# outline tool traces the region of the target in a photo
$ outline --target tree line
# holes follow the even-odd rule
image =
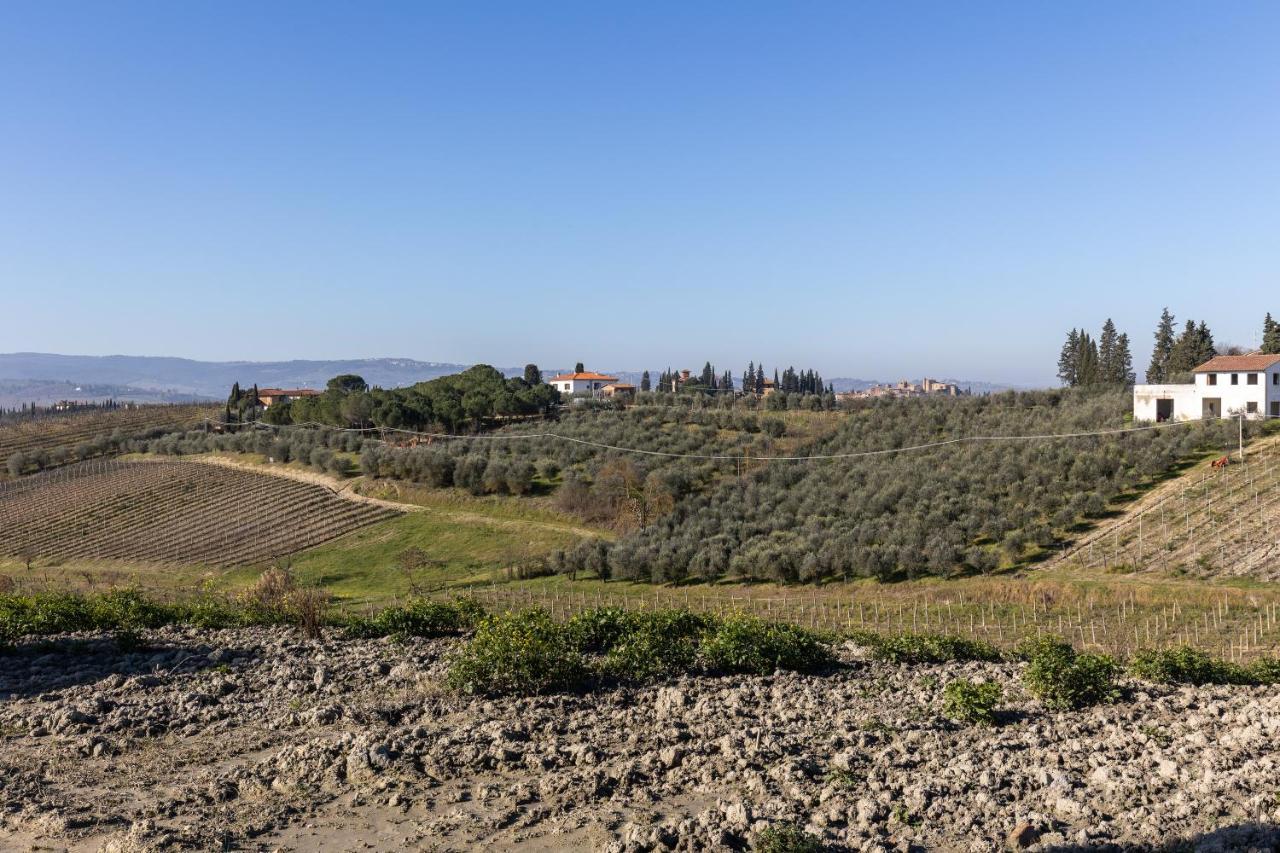
[[[275,402],[264,410],[258,403],[259,393],[256,385],[247,394],[236,383],[227,402],[226,419],[235,424],[259,419],[273,425],[314,423],[347,428],[383,428],[453,433],[475,432],[498,420],[548,414],[560,401],[560,392],[544,382],[537,365],[529,364],[521,377],[508,378],[490,365],[477,365],[459,373],[393,389],[372,388],[358,375],[348,374],[330,378],[323,393]]]
[[[1069,331],[1059,355],[1057,377],[1067,387],[1112,386],[1129,386],[1135,381],[1128,334],[1118,333],[1112,320],[1108,317],[1096,341],[1086,330],[1073,328]],[[1228,346],[1220,353],[1207,322],[1187,319],[1178,332],[1175,316],[1165,306],[1154,332],[1154,346],[1145,378],[1148,384],[1184,383],[1192,381],[1194,369],[1220,354],[1235,355],[1246,353],[1242,347]],[[1266,354],[1280,354],[1280,325],[1268,311],[1263,319],[1260,352]]]
[[[648,370],[642,374],[640,392],[710,393],[715,392],[733,392],[739,390],[744,394],[763,395],[769,385],[763,363],[758,365],[752,360],[742,374],[740,384],[736,384],[732,370],[718,371],[708,360],[700,372],[685,379],[682,372],[668,368],[660,373],[656,385],[652,384]],[[774,368],[772,386],[774,390],[794,394],[812,394],[816,395],[833,394],[835,389],[829,384],[825,383],[819,372],[811,369],[797,370],[792,365],[781,372]]]
[[[1103,325],[1100,337],[1096,340],[1083,329],[1071,329],[1063,346],[1058,361],[1058,378],[1068,387],[1113,386],[1131,386],[1135,381],[1128,335],[1124,333],[1118,333],[1114,323],[1109,317]]]

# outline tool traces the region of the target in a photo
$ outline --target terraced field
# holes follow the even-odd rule
[[[112,559],[224,565],[250,564],[299,551],[401,514],[392,508],[343,497],[323,485],[194,462],[94,460],[0,484],[0,555],[68,559]]]
[[[0,423],[0,466],[16,452],[51,451],[58,448],[71,448],[99,437],[111,435],[116,430],[130,432],[156,427],[192,428],[207,417],[219,417],[219,410],[205,406],[161,406],[157,405],[107,411],[95,410]]]

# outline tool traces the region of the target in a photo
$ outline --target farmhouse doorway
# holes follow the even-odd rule
[[[1156,418],[1157,422],[1164,422],[1172,419],[1174,408],[1174,401],[1171,399],[1156,399]]]
[[[1205,419],[1217,418],[1221,416],[1221,398],[1204,398],[1202,416]]]

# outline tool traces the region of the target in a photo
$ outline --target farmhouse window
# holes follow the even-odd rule
[[[1247,385],[1258,385],[1258,375],[1255,373],[1247,374]]]
[[[1209,373],[1207,376],[1207,384],[1212,386],[1213,385],[1217,385],[1217,374]]]
[[[1239,384],[1238,379],[1239,381],[1239,375],[1235,373],[1231,373],[1231,383],[1233,386]]]
[[[1272,376],[1272,385],[1280,385],[1280,373],[1273,373]]]
[[[1246,405],[1246,409],[1247,413],[1253,414],[1257,412],[1257,401],[1248,401]]]

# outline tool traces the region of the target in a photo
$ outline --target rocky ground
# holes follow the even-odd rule
[[[165,630],[145,634],[146,650],[123,655],[107,637],[62,637],[0,657],[0,848],[7,850],[460,850],[473,848],[547,850],[749,849],[758,832],[779,821],[806,826],[838,850],[1134,849],[1275,850],[1280,842],[1280,690],[1274,688],[1156,688],[1132,683],[1118,704],[1073,713],[1048,712],[1018,687],[1019,665],[896,666],[862,661],[855,648],[841,650],[844,666],[823,676],[691,677],[648,688],[497,701],[450,696],[439,686],[454,641],[306,641],[291,629]],[[941,717],[942,687],[961,675],[999,681],[1007,694],[1000,726],[988,729],[957,725]]]

